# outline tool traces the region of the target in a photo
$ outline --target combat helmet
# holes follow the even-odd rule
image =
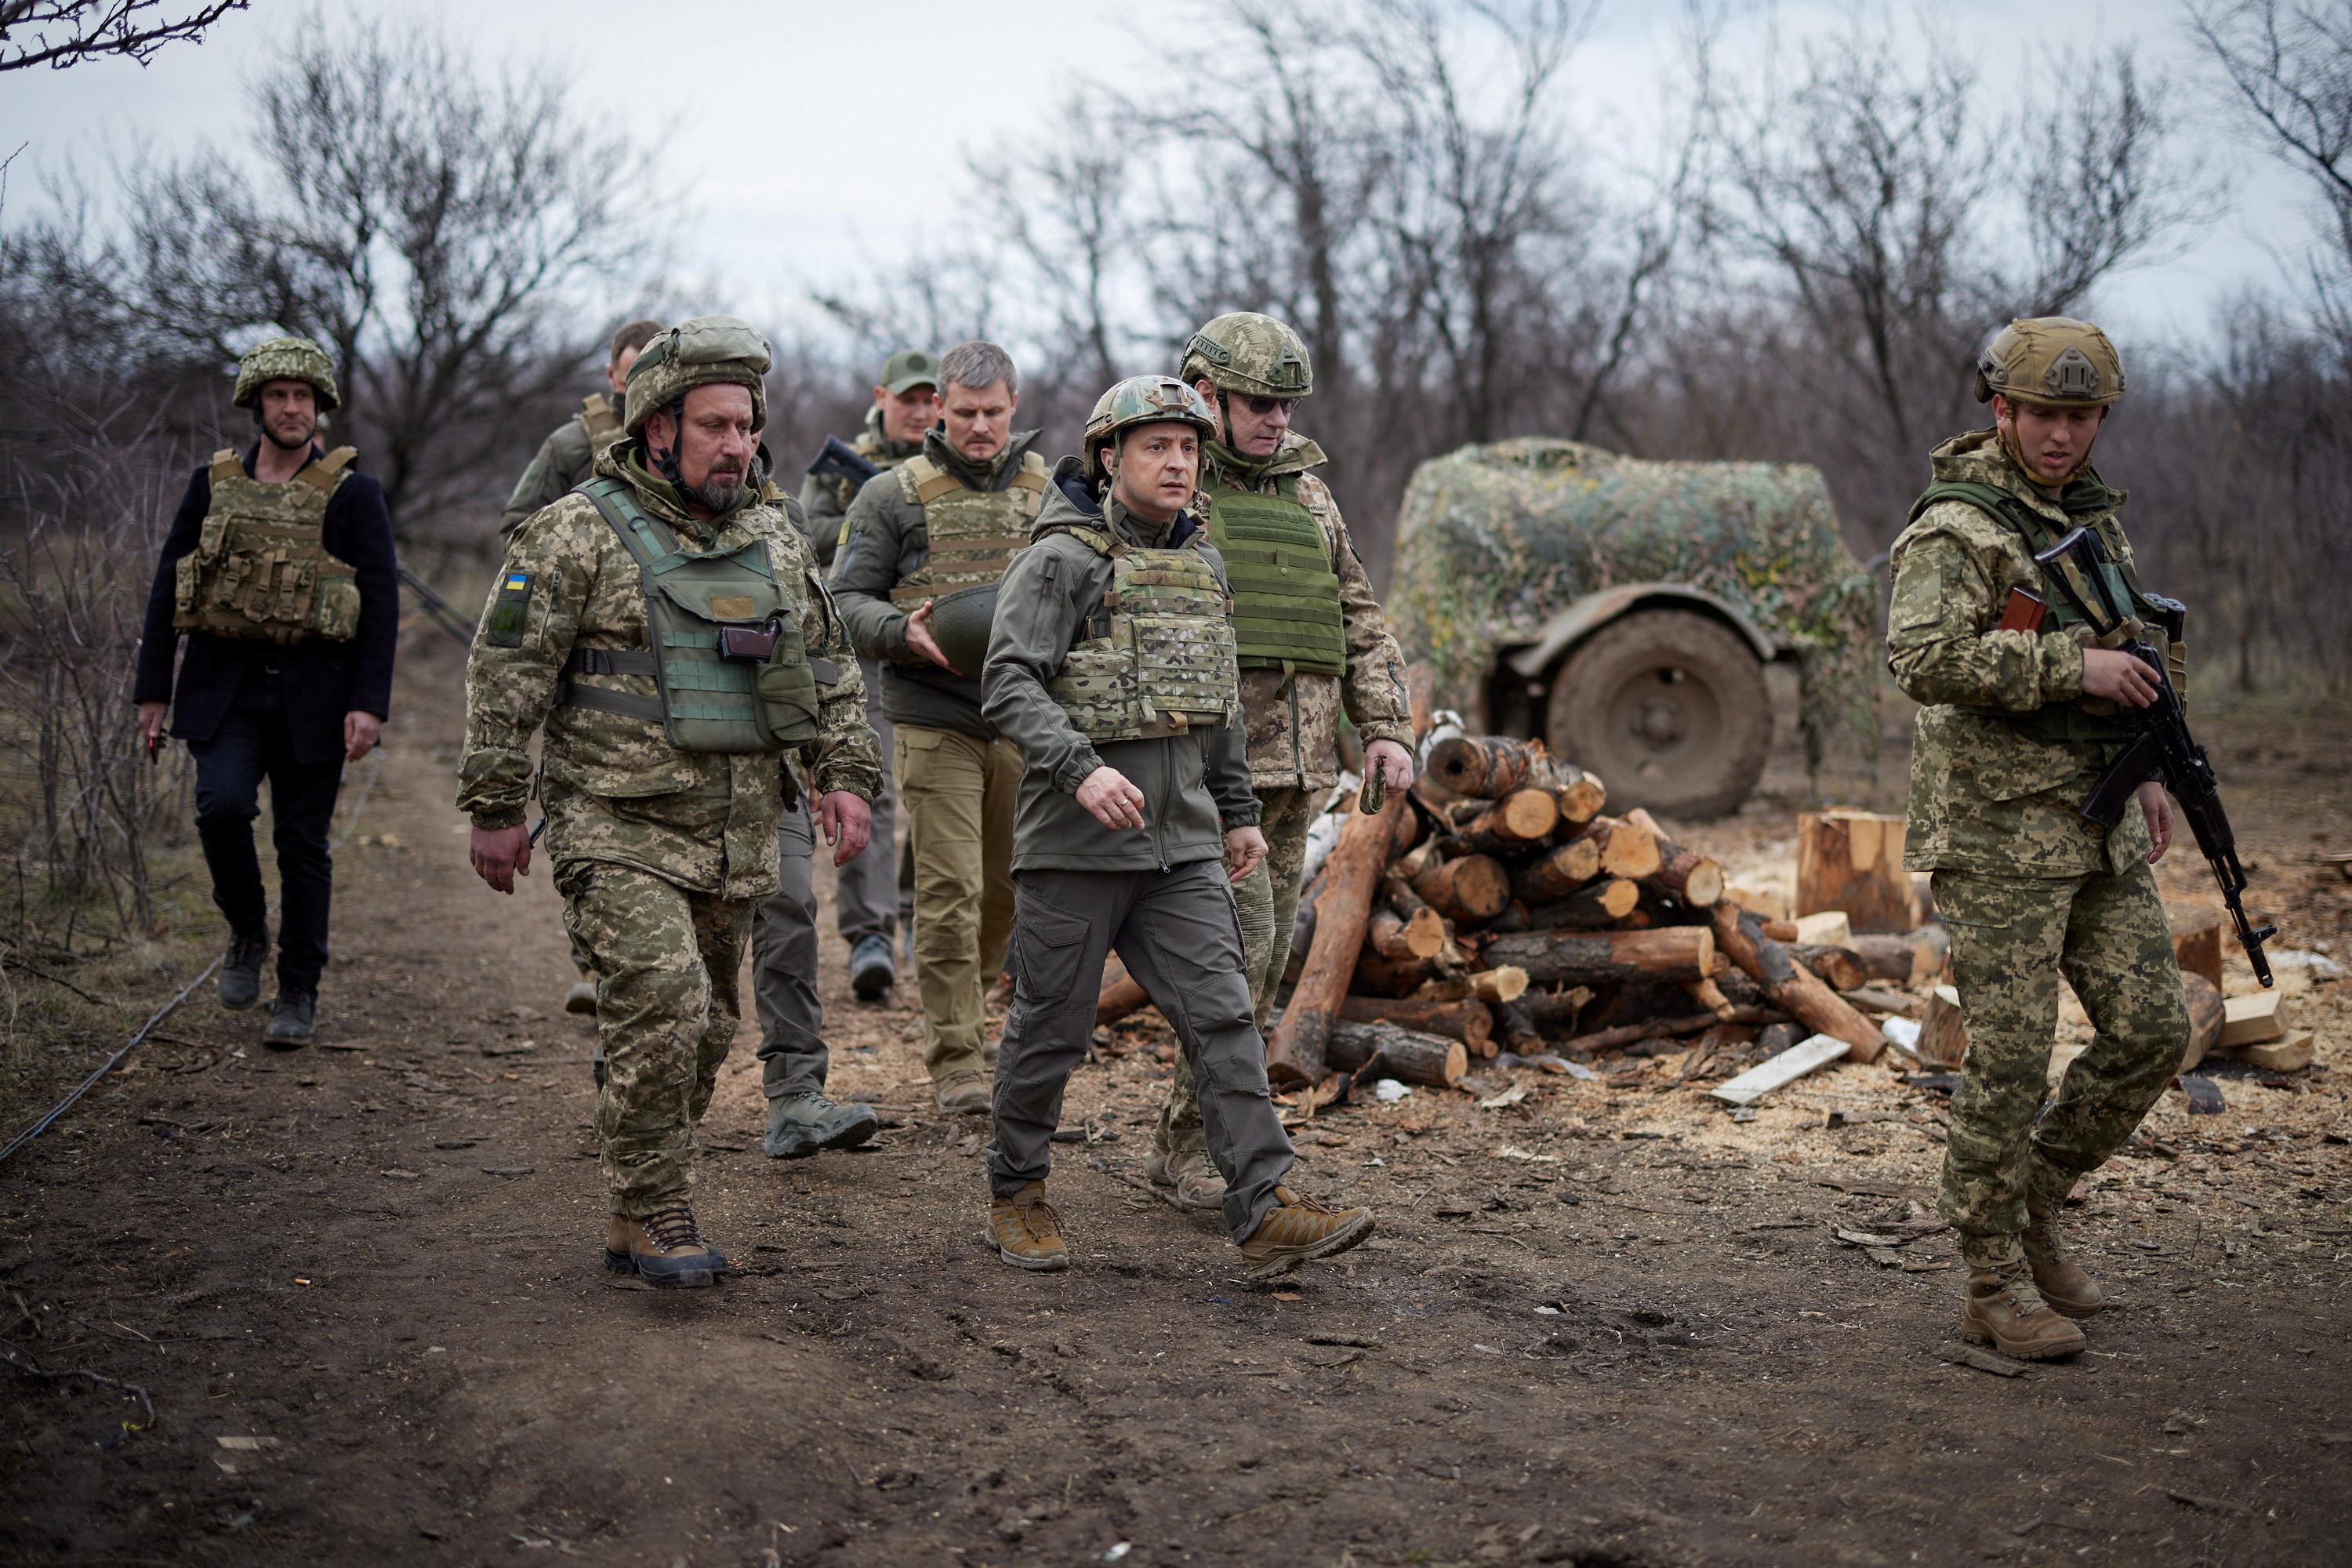
[[[753,401],[752,428],[764,428],[767,415],[763,380],[773,361],[767,339],[740,320],[725,314],[697,317],[660,333],[649,342],[627,373],[625,430],[629,437],[640,436],[651,414],[682,398],[693,387],[730,383],[749,388]]]
[[[1101,447],[1126,429],[1145,424],[1176,422],[1192,425],[1205,439],[1213,439],[1217,427],[1213,415],[1200,394],[1186,382],[1162,374],[1134,376],[1117,383],[1101,395],[1085,425],[1082,437],[1087,475],[1097,482],[1108,477],[1100,465]]]
[[[1995,393],[2013,400],[2048,407],[2104,407],[2119,401],[2126,388],[2118,353],[2103,331],[2089,323],[2064,316],[2013,320],[1992,337],[1976,361],[1976,400],[1987,403]]]
[[[257,343],[241,357],[233,395],[234,406],[254,408],[262,385],[270,380],[288,379],[304,381],[314,388],[320,414],[334,409],[341,403],[330,357],[324,348],[310,338],[280,335]]]
[[[1221,315],[1207,322],[1189,339],[1179,374],[1188,386],[1204,377],[1223,392],[1279,398],[1304,398],[1313,391],[1311,360],[1305,343],[1290,327],[1273,318],[1257,312],[1239,311]]]

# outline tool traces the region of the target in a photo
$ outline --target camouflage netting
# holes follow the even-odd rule
[[[1474,712],[1499,652],[1535,640],[1548,619],[1582,595],[1622,584],[1664,580],[1705,589],[1740,607],[1764,633],[1797,648],[1802,681],[1802,722],[1810,763],[1818,765],[1833,738],[1843,737],[1864,758],[1876,757],[1874,700],[1879,645],[1875,586],[1843,547],[1824,481],[1810,465],[1636,460],[1566,440],[1531,437],[1460,449],[1418,468],[1401,504],[1387,618],[1407,657],[1432,668],[1438,704]]]

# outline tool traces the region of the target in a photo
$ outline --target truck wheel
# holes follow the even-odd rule
[[[1764,768],[1770,739],[1770,707],[1761,665],[1747,643],[1715,619],[1685,610],[1656,609],[1631,613],[1594,633],[1559,667],[1550,689],[1547,712],[1548,743],[1553,752],[1601,775],[1613,812],[1641,806],[1675,817],[1713,817],[1733,812],[1753,789]]]

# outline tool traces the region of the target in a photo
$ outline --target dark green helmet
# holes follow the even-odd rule
[[[984,665],[1000,585],[993,582],[961,587],[932,600],[929,627],[934,640],[959,674],[977,677]]]
[[[768,341],[748,324],[731,316],[717,315],[695,318],[654,337],[633,363],[626,378],[625,432],[632,437],[640,435],[650,414],[681,398],[688,390],[700,385],[726,384],[746,385],[753,400],[753,429],[764,429],[766,416],[764,377],[773,362]]]
[[[1185,382],[1164,375],[1142,375],[1119,381],[1101,395],[1085,425],[1083,435],[1086,466],[1089,477],[1098,481],[1108,478],[1099,462],[1100,448],[1128,428],[1152,423],[1178,422],[1193,426],[1205,440],[1215,438],[1217,426],[1213,415],[1199,393]]]
[[[1244,311],[1223,314],[1207,322],[1189,340],[1179,374],[1189,385],[1204,377],[1223,391],[1268,397],[1300,398],[1312,395],[1312,363],[1303,340],[1286,324],[1261,313]]]
[[[254,407],[262,384],[270,380],[289,379],[306,382],[315,389],[320,413],[338,407],[340,401],[329,354],[317,342],[304,337],[283,336],[268,339],[254,346],[241,357],[232,401],[238,407]]]

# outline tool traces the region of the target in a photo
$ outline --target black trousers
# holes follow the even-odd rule
[[[296,762],[279,676],[257,662],[248,670],[226,717],[212,738],[189,746],[196,765],[197,826],[217,906],[235,932],[257,935],[267,931],[267,900],[253,833],[262,780],[268,780],[282,900],[277,978],[282,992],[315,993],[327,961],[332,874],[328,832],[342,774],[342,758],[308,764]]]

